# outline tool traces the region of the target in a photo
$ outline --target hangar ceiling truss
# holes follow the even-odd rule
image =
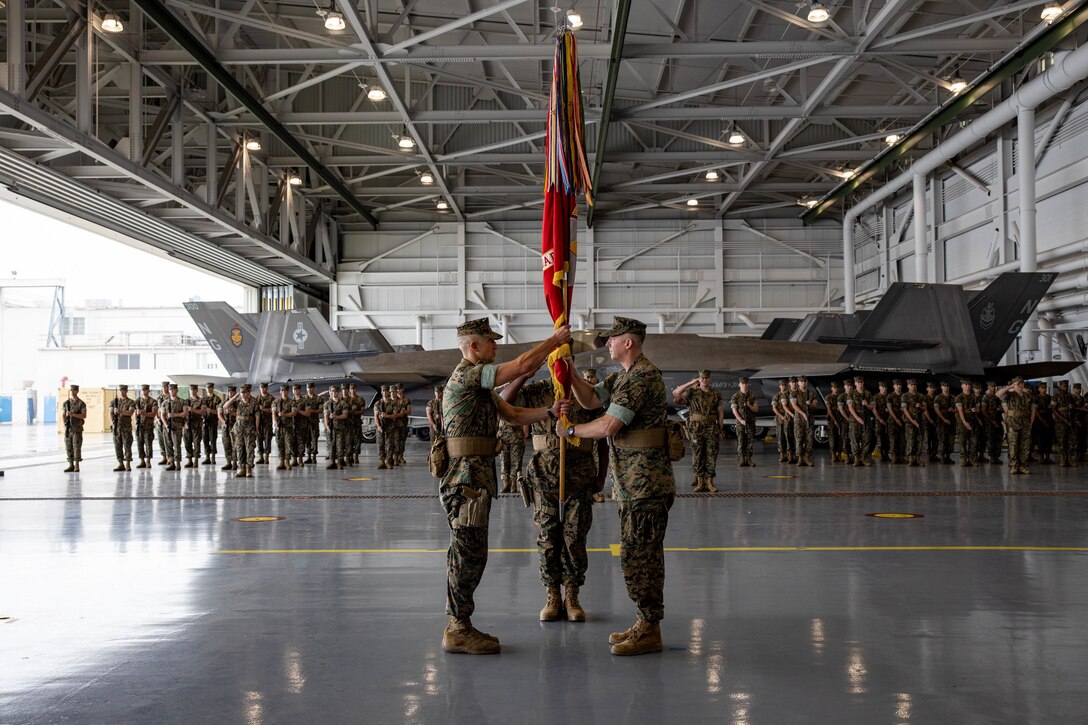
[[[631,220],[689,215],[735,218],[796,217],[804,200],[820,198],[883,150],[887,136],[905,133],[954,99],[958,78],[970,84],[1040,33],[1042,0],[983,3],[976,0],[827,0],[828,21],[809,22],[807,2],[772,0],[564,0],[557,13],[551,0],[192,0],[7,0],[3,9],[6,72],[0,80],[0,182],[47,200],[62,180],[69,208],[89,208],[107,198],[117,227],[131,222],[138,238],[170,251],[183,239],[188,260],[253,284],[294,283],[320,293],[336,272],[339,234],[384,224],[533,219],[540,215],[545,114],[555,25],[573,8],[585,23],[577,31],[591,160],[598,172],[596,219]],[[1036,69],[1032,65],[948,123],[957,127],[1016,87]],[[893,174],[938,142],[949,129],[938,129],[882,173]],[[123,23],[121,32],[109,32],[108,18]]]

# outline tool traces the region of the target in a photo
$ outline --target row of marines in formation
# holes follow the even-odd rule
[[[905,391],[901,380],[881,381],[875,394],[867,390],[862,376],[831,383],[831,393],[822,397],[803,376],[782,380],[770,403],[775,419],[780,462],[811,467],[815,416],[825,413],[832,463],[841,461],[868,467],[875,449],[884,462],[924,467],[923,456],[931,462],[952,463],[952,454],[958,445],[961,467],[977,466],[981,461],[1000,465],[1002,442],[1008,440],[1010,473],[1026,474],[1029,460],[1054,463],[1051,455],[1057,450],[1059,466],[1074,467],[1088,456],[1088,400],[1080,385],[1061,380],[1052,396],[1042,382],[1031,389],[1018,377],[1002,388],[990,380],[984,393],[981,384],[963,380],[959,394],[952,395],[949,382],[927,383],[927,392],[921,392],[915,378],[907,379]],[[724,434],[724,406],[720,392],[712,390],[708,369],[697,378],[674,389],[674,403],[689,406],[687,429],[692,445],[694,477],[696,491],[713,491],[718,441]],[[740,378],[738,392],[729,400],[737,438],[738,466],[752,466],[757,398],[748,388],[748,378]]]
[[[129,397],[127,384],[119,386],[119,394],[110,404],[110,417],[117,464],[115,471],[131,471],[135,441],[139,469],[152,467],[154,439],[157,433],[162,459],[158,462],[169,470],[219,464],[217,440],[221,431],[225,460],[222,471],[237,471],[237,477],[252,477],[255,464],[271,464],[272,442],[275,438],[279,455],[278,471],[317,463],[320,421],[324,419],[329,462],[325,468],[336,469],[360,463],[365,405],[354,384],[334,386],[319,395],[311,382],[303,395],[303,385],[284,386],[277,397],[270,394],[266,382],[260,385],[260,394],[253,397],[251,385],[229,386],[226,397],[220,395],[210,382],[202,396],[198,386],[190,386],[188,399],[179,397],[177,385],[164,380],[161,395],[152,397],[149,385],[142,385],[140,398]],[[382,397],[374,404],[375,420],[384,467],[403,464],[410,406],[401,386],[382,386]],[[87,406],[79,397],[79,385],[72,385],[62,411],[69,472],[78,472],[82,454],[82,435]]]

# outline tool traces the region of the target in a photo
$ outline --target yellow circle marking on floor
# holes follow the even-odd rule
[[[344,480],[353,481],[371,481],[375,479],[372,477],[350,477]]]
[[[866,515],[870,517],[890,519],[901,519],[922,518],[923,515],[911,513],[887,512],[883,512],[879,513],[871,513]]]
[[[247,523],[268,522],[284,520],[284,517],[274,516],[249,516],[247,517],[241,517],[233,519],[233,521]]]
[[[765,478],[774,479],[794,479],[798,477],[794,475],[769,475]]]

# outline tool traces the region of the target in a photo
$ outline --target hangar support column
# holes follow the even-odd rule
[[[1020,107],[1017,111],[1017,172],[1019,188],[1019,259],[1021,272],[1037,272],[1036,182],[1035,121],[1035,107]],[[1040,320],[1036,311],[1025,325],[1021,343],[1021,355],[1030,361],[1039,349],[1039,338],[1038,329]]]
[[[915,271],[916,281],[921,283],[928,282],[928,255],[926,210],[925,206],[926,186],[926,175],[916,172],[913,176],[913,208],[915,252]]]

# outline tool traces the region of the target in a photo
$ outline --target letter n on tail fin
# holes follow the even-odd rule
[[[1012,272],[1002,274],[983,290],[971,297],[968,307],[980,357],[985,364],[994,365],[1003,357],[1058,275],[1054,273],[1024,273]]]

